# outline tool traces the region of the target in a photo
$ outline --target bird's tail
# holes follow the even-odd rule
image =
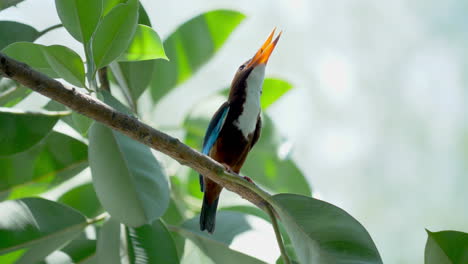
[[[200,230],[202,231],[207,230],[211,235],[214,231],[215,227],[216,216],[216,212],[218,204],[219,197],[218,197],[210,203],[207,197],[207,193],[204,194],[204,195],[202,207],[200,217]]]

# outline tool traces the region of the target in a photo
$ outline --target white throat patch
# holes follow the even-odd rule
[[[261,109],[260,106],[260,99],[265,72],[265,64],[256,66],[249,75],[247,79],[246,100],[243,106],[243,111],[236,121],[234,123],[241,131],[245,138],[247,138],[249,134],[253,133],[256,127],[257,119]]]

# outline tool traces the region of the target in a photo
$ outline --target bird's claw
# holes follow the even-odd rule
[[[243,176],[244,179],[249,182],[253,184],[254,184],[253,180],[249,177],[247,176]]]

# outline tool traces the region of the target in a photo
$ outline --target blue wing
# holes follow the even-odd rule
[[[220,132],[226,119],[229,109],[229,105],[226,101],[217,111],[214,115],[210,122],[207,130],[205,134],[202,151],[203,154],[208,155],[211,149],[215,143],[218,138]],[[200,174],[200,182],[201,190],[203,193],[204,189],[203,176]]]

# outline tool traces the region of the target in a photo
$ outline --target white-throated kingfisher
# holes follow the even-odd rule
[[[260,100],[266,65],[280,37],[281,33],[272,42],[275,30],[274,29],[266,41],[253,57],[240,66],[235,75],[231,85],[228,101],[222,104],[211,119],[204,138],[202,153],[207,155],[224,165],[227,169],[235,173],[239,172],[248,154],[259,138],[261,129]],[[222,187],[206,177],[200,176],[201,191],[204,192],[203,203],[200,216],[200,227],[201,231],[207,230],[209,233],[213,233],[215,228],[216,211]],[[247,176],[247,180],[251,181]]]

